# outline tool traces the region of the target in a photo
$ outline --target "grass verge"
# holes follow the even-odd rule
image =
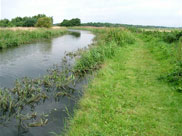
[[[116,45],[115,53],[114,57],[105,59],[102,67],[95,76],[94,80],[89,85],[83,97],[79,103],[79,107],[75,112],[74,118],[70,119],[68,124],[69,128],[64,135],[69,136],[110,136],[133,135],[152,135],[156,136],[161,135],[169,136],[180,135],[182,134],[182,115],[181,117],[182,109],[182,94],[174,90],[173,86],[159,80],[158,79],[161,74],[167,72],[171,67],[171,60],[165,49],[161,48],[155,48],[155,46],[151,46],[152,42],[149,44],[138,39],[136,43],[128,46],[127,41],[123,46],[116,46],[120,44],[115,41]],[[110,35],[111,39],[116,39],[111,36]],[[169,59],[164,59],[168,56]]]

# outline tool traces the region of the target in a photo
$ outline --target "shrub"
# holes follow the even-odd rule
[[[167,33],[164,33],[163,38],[164,41],[168,43],[172,43],[178,41],[182,35],[182,31],[172,31],[174,32],[170,32],[166,34]]]
[[[172,69],[166,74],[161,76],[162,77],[158,78],[166,81],[170,83],[171,84],[175,85],[175,89],[178,91],[182,92],[182,55],[181,57],[182,49],[182,37],[180,38],[179,39],[179,43],[176,43],[173,45],[178,44],[178,47],[177,48],[173,46],[170,46],[173,44],[165,44],[167,45],[171,45],[169,46],[164,46],[164,48],[161,48],[161,44],[159,44],[157,48],[157,45],[156,48],[160,49],[160,52],[163,52],[163,55],[157,55],[159,56],[163,56],[161,57],[165,59],[166,61],[167,57],[166,59],[167,54],[166,56],[167,53],[168,55],[171,60],[172,56],[174,57],[171,61],[171,63],[174,63],[174,65]],[[170,52],[166,53],[164,53],[168,50]],[[174,48],[174,51],[172,51],[173,49],[171,48]],[[154,48],[153,46],[152,48]],[[155,52],[157,52],[156,50]]]
[[[182,41],[182,31],[178,32],[176,35],[176,37],[179,41],[181,38],[181,43]]]
[[[164,37],[164,41],[168,43],[171,43],[176,41],[177,39],[175,34],[173,33],[169,33],[165,36]]]
[[[48,17],[42,17],[41,19],[40,17],[35,25],[37,27],[43,27],[48,28],[52,27],[52,19]]]

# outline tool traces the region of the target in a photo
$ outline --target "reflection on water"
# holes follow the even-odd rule
[[[81,33],[76,32],[72,31],[70,34],[74,37],[77,38],[81,37]]]
[[[0,87],[12,87],[14,83],[14,82],[17,78],[21,78],[26,76],[29,77],[33,77],[33,78],[44,75],[48,69],[54,65],[54,64],[58,64],[64,56],[65,51],[66,52],[75,51],[79,48],[87,47],[92,41],[94,37],[94,35],[88,32],[84,31],[71,31],[71,33],[57,38],[53,38],[52,40],[47,40],[31,44],[23,45],[18,47],[7,49],[1,50],[0,53]]]
[[[48,52],[48,54],[52,52],[52,40],[47,40],[45,41],[44,42],[44,47],[43,45],[40,49],[40,53],[41,52],[45,54],[47,54]]]

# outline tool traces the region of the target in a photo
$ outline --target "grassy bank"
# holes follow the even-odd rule
[[[17,46],[19,45],[28,43],[43,39],[47,39],[56,36],[61,35],[66,33],[66,28],[54,29],[46,29],[42,28],[40,29],[24,30],[17,29],[13,30],[5,29],[0,29],[0,49],[5,48],[7,48]]]
[[[97,73],[93,81],[89,85],[83,97],[79,103],[78,109],[75,110],[75,114],[73,118],[69,120],[68,125],[69,127],[64,135],[73,136],[104,136],[137,135],[170,135],[170,136],[182,134],[182,98],[181,100],[182,94],[176,90],[176,84],[170,84],[168,81],[168,76],[175,68],[178,62],[178,53],[176,53],[178,43],[174,43],[170,44],[163,41],[163,39],[159,39],[149,34],[139,33],[141,34],[132,34],[128,31],[119,29],[108,30],[100,29],[102,30],[90,28],[97,34],[97,38],[98,43],[96,48],[104,48],[111,47],[106,50],[114,53],[110,56],[104,55],[103,58],[96,62],[93,60],[98,60],[96,56],[99,56],[98,53],[92,55],[90,52],[83,55],[84,56],[76,66],[79,67],[86,66],[86,71],[100,65],[100,69]],[[132,41],[130,37],[135,37],[136,41]],[[100,61],[99,65],[95,64]]]

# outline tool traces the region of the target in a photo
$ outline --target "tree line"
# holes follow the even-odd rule
[[[132,28],[175,28],[173,27],[158,26],[154,26],[144,25],[139,25],[125,24],[112,23],[108,23],[96,22],[89,22],[88,23],[84,23],[80,24],[83,26],[87,26],[102,27],[125,27],[129,28],[127,27]]]
[[[40,14],[30,17],[17,17],[10,20],[6,19],[0,20],[0,27],[46,27],[48,28],[52,26],[53,24],[53,17],[48,17],[44,14]],[[81,20],[78,18],[74,18],[70,20],[67,20],[65,19],[60,23],[56,25],[68,27],[73,26],[80,26],[81,24]]]
[[[0,27],[35,27],[33,26],[42,27],[51,27],[53,24],[53,17],[48,17],[44,14],[40,14],[30,17],[17,17],[10,20],[6,19],[0,20]],[[168,27],[160,26],[148,26],[138,25],[122,24],[104,23],[98,22],[94,22],[82,23],[81,25],[81,20],[78,18],[74,18],[69,20],[68,19],[64,19],[61,23],[55,24],[53,25],[60,26],[70,27],[73,26],[86,26],[103,27],[124,27],[145,28],[166,28]]]
[[[10,20],[6,19],[0,20],[0,27],[32,27],[36,26],[36,24],[40,18],[44,18],[45,20],[49,20],[47,19],[49,18],[50,22],[48,23],[52,24],[53,22],[53,18],[51,17],[47,17],[45,14],[40,14],[30,17],[17,17]]]

